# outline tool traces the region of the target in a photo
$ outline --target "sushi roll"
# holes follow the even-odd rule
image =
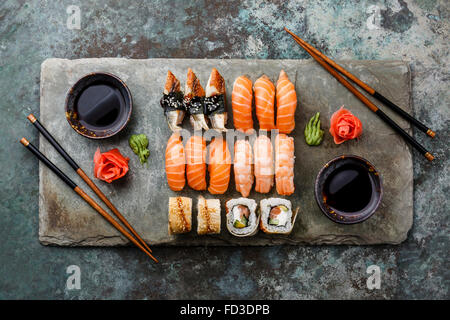
[[[198,199],[198,210],[197,221],[198,223],[197,232],[199,235],[212,234],[219,234],[221,230],[221,214],[220,199],[206,199],[201,196]]]
[[[191,231],[192,221],[192,199],[187,197],[170,197],[169,200],[168,221],[169,219],[168,227],[168,231],[169,235],[187,233]]]
[[[269,198],[261,200],[260,205],[261,216],[260,225],[260,229],[264,232],[268,234],[290,234],[293,228],[298,210],[297,208],[293,214],[291,203],[289,200],[278,198]]]
[[[190,122],[193,127],[195,131],[203,129],[208,130],[209,128],[205,116],[205,91],[201,85],[199,80],[193,71],[189,67],[185,88],[185,93],[183,102],[186,110],[190,115]]]
[[[181,124],[184,118],[185,114],[185,107],[183,101],[183,94],[180,88],[180,81],[168,70],[166,82],[163,93],[163,96],[160,101],[161,107],[163,108],[164,112],[169,128],[174,132],[182,129],[179,125]]]
[[[227,230],[233,235],[239,237],[244,237],[251,236],[257,233],[258,229],[259,219],[260,215],[256,213],[257,204],[255,200],[241,197],[242,198],[232,199],[227,201],[226,204]]]
[[[225,126],[227,122],[227,111],[225,97],[226,97],[225,84],[225,80],[215,68],[213,68],[209,79],[207,83],[206,89],[205,106],[206,112],[211,122],[212,128],[219,131],[225,132],[226,130]]]

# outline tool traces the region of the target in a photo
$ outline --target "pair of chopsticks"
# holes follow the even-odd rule
[[[341,83],[372,111],[390,126],[415,148],[431,162],[435,157],[429,152],[404,130],[393,120],[381,110],[359,91],[348,81],[338,73],[338,71],[344,75],[355,83],[369,94],[387,106],[431,137],[434,138],[436,133],[389,100],[367,84],[349,72],[296,35],[286,28],[283,29],[292,36],[294,40]]]
[[[112,211],[115,215],[131,232],[136,238],[135,238],[124,228],[108,213],[91,198],[78,186],[57,167],[32,144],[27,139],[23,138],[19,141],[50,169],[92,207],[119,231],[140,249],[156,262],[159,262],[151,253],[152,251],[145,242],[117,209],[94,183],[60,145],[32,113],[27,118],[50,143],[97,195]]]

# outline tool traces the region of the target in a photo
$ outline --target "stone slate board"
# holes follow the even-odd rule
[[[413,220],[413,175],[411,149],[405,142],[314,61],[310,60],[162,59],[135,60],[115,58],[73,60],[49,59],[43,62],[41,69],[41,99],[40,120],[82,168],[93,178],[93,155],[98,146],[103,152],[117,146],[130,160],[130,171],[125,177],[111,184],[96,180],[98,185],[150,245],[268,245],[291,244],[397,244],[405,240]],[[237,238],[230,235],[226,228],[225,210],[222,208],[222,233],[214,236],[197,236],[196,231],[196,209],[193,210],[193,230],[186,235],[169,236],[167,232],[167,209],[169,196],[181,195],[192,197],[195,209],[199,193],[212,198],[208,193],[190,190],[187,185],[182,192],[174,193],[167,187],[164,169],[164,152],[170,133],[159,104],[168,68],[181,80],[183,88],[188,66],[192,67],[205,87],[212,66],[216,67],[226,80],[227,96],[230,119],[227,126],[232,129],[231,94],[233,81],[239,75],[248,74],[254,82],[264,72],[275,82],[280,69],[284,69],[295,83],[299,101],[296,116],[296,129],[292,134],[295,138],[295,177],[296,193],[289,198],[300,211],[293,231],[289,236],[267,235],[261,232],[251,238]],[[354,154],[364,157],[374,164],[381,174],[384,186],[384,198],[378,211],[366,222],[354,225],[339,225],[329,220],[319,210],[314,199],[313,188],[316,175],[325,162],[341,154]],[[128,244],[127,239],[122,236],[42,164],[40,164],[39,239],[42,244],[73,246],[111,246]],[[67,123],[64,112],[64,104],[67,91],[83,75],[94,71],[114,73],[127,83],[133,96],[133,114],[127,127],[116,136],[103,140],[91,140],[78,135]],[[410,113],[410,70],[406,63],[399,61],[342,61],[342,65]],[[343,104],[362,120],[364,131],[360,139],[336,146],[328,132],[330,115],[342,105]],[[307,121],[316,111],[320,111],[326,138],[320,147],[308,147],[304,141],[303,131]],[[61,169],[103,206],[106,207],[45,139],[40,138],[40,149]],[[142,166],[129,147],[127,140],[132,133],[144,133],[150,138],[148,166]],[[224,208],[225,199],[238,197],[232,176],[228,193],[219,197]],[[388,110],[384,109],[402,127],[411,132],[410,125]],[[258,201],[266,196],[252,191],[249,197]],[[186,120],[183,127],[189,128]],[[272,196],[276,196],[275,187]]]

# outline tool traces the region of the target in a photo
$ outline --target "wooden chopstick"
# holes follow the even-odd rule
[[[300,46],[307,51],[310,55],[339,81],[343,85],[371,110],[376,114],[402,136],[406,140],[422,154],[430,161],[434,160],[434,156],[429,152],[421,145],[410,135],[404,130],[393,120],[381,110],[351,84],[326,62],[307,47],[303,43],[297,39],[298,37],[294,34],[290,32],[286,29]]]
[[[407,120],[409,121],[422,131],[434,139],[436,133],[421,122],[406,112],[401,108],[378,92],[369,85],[358,78],[338,64],[305,41],[296,35],[286,28],[283,29],[295,39],[298,40],[299,44],[306,50],[307,48],[334,68],[351,80],[368,93],[375,98]]]
[[[139,235],[126,219],[104,194],[79,166],[68,154],[54,138],[32,113],[27,118],[38,130],[62,156],[76,172],[88,185],[97,195],[111,210],[114,214],[131,232],[141,243],[149,252],[153,252],[150,248],[146,243]]]
[[[46,157],[33,145],[27,140],[27,139],[23,138],[19,141],[41,161],[62,180],[78,194],[82,198],[111,224],[134,244],[156,262],[159,261],[139,242],[115,220],[101,207],[91,198],[78,186],[57,167]]]

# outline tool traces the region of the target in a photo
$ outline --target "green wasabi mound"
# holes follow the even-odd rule
[[[320,129],[320,112],[317,112],[309,121],[306,127],[304,132],[305,136],[305,140],[308,145],[313,146],[318,146],[322,142],[323,138],[324,131]]]
[[[146,163],[148,158],[150,154],[149,150],[147,148],[149,143],[147,138],[145,134],[139,134],[137,135],[132,135],[129,139],[129,144],[134,153],[139,156],[139,157],[141,164],[142,164]]]

